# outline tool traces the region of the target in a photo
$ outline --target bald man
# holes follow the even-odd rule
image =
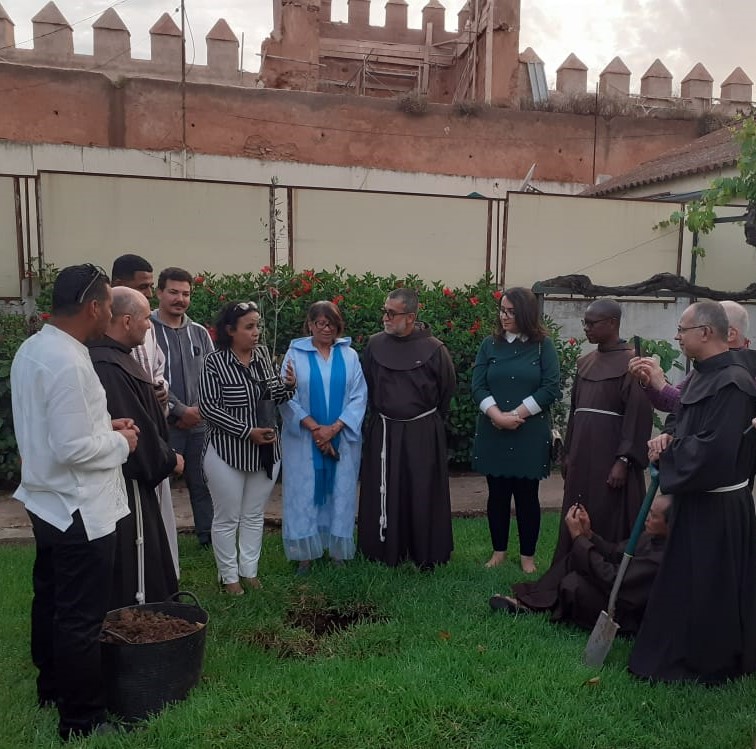
[[[142,344],[150,325],[150,307],[142,293],[126,287],[113,288],[112,318],[103,338],[89,345],[93,366],[106,392],[108,410],[113,418],[129,417],[138,426],[140,438],[137,448],[122,467],[126,481],[130,514],[117,523],[116,530],[116,547],[115,578],[110,605],[113,609],[144,602],[163,601],[178,589],[175,569],[155,490],[164,478],[183,469],[183,460],[169,447],[167,423],[153,386],[152,378],[131,355],[132,349]],[[137,556],[136,538],[144,539],[144,572],[140,575]]]
[[[671,385],[666,380],[664,372],[657,361],[651,357],[633,357],[629,363],[629,371],[641,384],[654,409],[665,412],[673,412],[678,406],[682,392],[693,374],[693,370],[677,385]],[[738,352],[736,359],[756,377],[756,352],[749,349],[750,342],[748,338],[749,318],[747,310],[741,305],[733,301],[727,300],[720,303],[725,312],[728,322],[727,342],[730,351]]]
[[[571,405],[566,440],[566,455],[563,467],[565,486],[562,514],[563,519],[575,503],[582,505],[589,513],[595,532],[608,542],[618,542],[628,537],[645,495],[644,469],[648,464],[647,443],[652,427],[652,408],[639,383],[627,372],[632,349],[620,336],[621,308],[615,300],[598,299],[587,307],[582,324],[588,341],[597,345],[597,349],[579,359],[571,396]],[[553,562],[569,553],[572,543],[566,525],[562,524]]]

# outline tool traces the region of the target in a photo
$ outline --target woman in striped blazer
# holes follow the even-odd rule
[[[226,591],[233,595],[244,595],[243,581],[251,588],[262,587],[257,575],[261,550],[265,504],[275,483],[280,467],[280,452],[277,427],[274,420],[267,421],[266,412],[274,413],[274,409],[263,408],[267,400],[280,405],[292,397],[296,383],[293,367],[287,367],[283,380],[274,370],[268,350],[260,341],[262,324],[258,307],[254,302],[231,302],[222,307],[216,322],[216,350],[206,357],[200,381],[199,404],[200,412],[207,424],[203,466],[213,502],[212,542],[220,579]]]

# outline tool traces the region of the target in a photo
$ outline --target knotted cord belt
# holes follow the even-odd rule
[[[623,416],[623,414],[611,411],[598,409],[588,408],[577,408],[574,413],[585,412],[596,413],[605,415],[616,416]]]
[[[437,411],[437,407],[435,407],[411,419],[394,419],[389,417],[382,413],[379,414],[382,424],[381,467],[380,499],[379,538],[382,543],[385,542],[385,532],[387,528],[387,483],[386,479],[387,469],[387,421],[404,422],[412,422],[420,420],[429,416]]]
[[[738,490],[748,486],[748,480],[745,480],[739,483],[727,486],[718,487],[707,491],[706,493],[725,493]]]

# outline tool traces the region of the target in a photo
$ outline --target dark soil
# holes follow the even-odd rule
[[[328,636],[347,629],[359,623],[381,622],[387,620],[377,613],[376,607],[371,604],[359,603],[346,604],[339,606],[329,606],[320,598],[310,598],[303,595],[285,615],[284,620],[286,627],[282,629],[270,628],[261,629],[241,637],[249,643],[263,649],[277,651],[278,658],[292,658],[313,656],[319,652]]]
[[[286,621],[289,626],[303,629],[317,638],[322,637],[347,628],[362,622],[373,622],[380,621],[374,606],[367,604],[354,603],[340,609],[335,607],[323,608],[311,608],[291,609],[286,616]]]
[[[162,613],[133,608],[129,608],[109,613],[104,622],[101,640],[108,643],[121,644],[125,642],[133,644],[155,643],[179,638],[198,631],[205,625],[198,622],[191,622]]]

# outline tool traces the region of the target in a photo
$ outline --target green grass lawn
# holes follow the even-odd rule
[[[630,644],[617,640],[600,675],[579,664],[587,633],[549,623],[544,615],[513,617],[489,610],[487,597],[523,577],[513,562],[494,570],[482,569],[490,551],[485,519],[454,521],[456,553],[451,564],[428,575],[408,566],[393,570],[358,560],[341,569],[318,564],[308,579],[297,578],[283,556],[279,533],[266,534],[260,573],[265,590],[234,599],[217,592],[212,554],[199,550],[192,538],[182,538],[182,587],[194,591],[210,614],[204,678],[186,702],[174,706],[132,734],[81,742],[87,746],[155,749],[195,747],[368,749],[476,747],[685,749],[751,749],[756,731],[756,677],[717,689],[689,686],[652,686],[635,680],[625,671]],[[56,712],[35,708],[34,670],[27,652],[33,547],[3,545],[0,549],[2,605],[0,609],[0,749],[57,746]],[[288,624],[290,611],[332,606],[347,610],[359,605],[372,606],[376,619],[318,639]],[[546,514],[538,562],[544,570],[554,544],[557,516]]]

